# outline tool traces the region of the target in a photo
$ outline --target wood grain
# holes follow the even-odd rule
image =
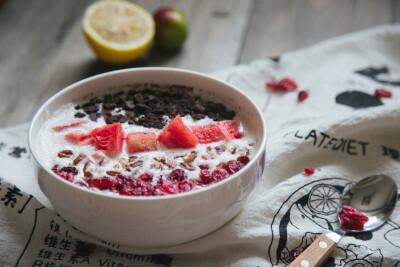
[[[383,0],[379,1],[367,0],[352,1],[308,0],[299,1],[293,0],[251,0],[247,1],[233,0],[206,0],[202,1],[190,0],[144,0],[134,1],[152,13],[162,5],[178,6],[188,17],[190,28],[189,36],[181,51],[174,53],[165,53],[152,48],[145,56],[133,63],[122,66],[113,66],[97,60],[85,41],[81,32],[80,23],[84,10],[94,0],[62,0],[58,1],[38,0],[32,1],[16,0],[0,1],[0,128],[29,121],[36,110],[46,99],[66,86],[81,79],[115,69],[146,66],[160,66],[184,68],[201,72],[210,73],[253,60],[278,55],[286,51],[297,49],[334,36],[378,25],[400,20],[400,0]]]

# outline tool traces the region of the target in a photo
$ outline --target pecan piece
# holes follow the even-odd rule
[[[87,178],[92,178],[93,176],[93,174],[89,166],[92,162],[93,161],[88,160],[84,165],[83,170],[84,176]]]
[[[176,167],[177,165],[178,164],[172,161],[168,161],[167,160],[166,165],[169,169],[172,169]]]
[[[106,171],[106,174],[112,176],[116,176],[121,173],[117,171]]]
[[[130,156],[128,160],[128,162],[132,162],[136,160],[138,157],[136,156]]]
[[[82,153],[80,154],[74,159],[73,164],[74,165],[76,165],[80,163],[86,156],[86,155]]]
[[[103,157],[99,163],[100,166],[104,166],[103,165],[108,163],[110,160],[111,159],[107,157]]]
[[[215,148],[217,155],[219,155],[223,153],[226,149],[227,148],[223,145],[219,145],[221,146],[216,146]]]
[[[178,164],[180,165],[179,166],[187,170],[191,171],[195,171],[196,169],[194,167],[187,163],[182,162]]]
[[[63,158],[68,158],[72,156],[73,154],[74,153],[70,150],[63,150],[57,153],[58,157]]]
[[[129,165],[131,167],[136,168],[134,167],[139,167],[143,165],[143,161],[142,160],[138,160],[134,162]]]

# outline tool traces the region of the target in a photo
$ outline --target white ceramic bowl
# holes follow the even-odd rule
[[[183,70],[167,68],[138,68],[110,72],[85,79],[67,87],[49,99],[37,112],[34,116],[29,129],[28,137],[29,147],[35,163],[37,180],[41,189],[50,201],[58,213],[72,225],[88,235],[106,241],[134,247],[145,247],[166,246],[186,242],[203,236],[219,228],[239,213],[243,206],[247,197],[254,188],[257,180],[261,178],[265,163],[266,127],[262,114],[253,101],[233,86],[200,73]],[[239,172],[218,183],[200,190],[174,195],[147,197],[117,196],[104,195],[99,192],[91,191],[69,182],[57,176],[50,170],[44,167],[38,148],[38,133],[45,120],[51,116],[60,106],[89,94],[98,94],[108,89],[129,84],[146,82],[161,84],[176,84],[194,87],[194,91],[201,89],[205,95],[211,94],[218,97],[244,119],[246,123],[258,139],[251,161]]]

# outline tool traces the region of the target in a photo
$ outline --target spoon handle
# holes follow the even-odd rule
[[[324,234],[322,234],[304,251],[288,266],[291,267],[303,267],[320,266],[329,256],[337,246],[337,243],[329,238]]]

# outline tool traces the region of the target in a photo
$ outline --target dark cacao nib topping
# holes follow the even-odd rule
[[[192,88],[176,85],[169,86],[151,85],[147,85],[145,89],[133,89],[126,91],[122,91],[112,94],[108,94],[90,99],[90,101],[75,107],[78,111],[74,117],[81,118],[87,114],[91,120],[96,121],[103,116],[106,123],[110,124],[118,122],[140,125],[146,127],[156,128],[161,129],[165,127],[167,123],[163,116],[165,115],[172,118],[179,114],[182,116],[190,115],[193,119],[198,120],[205,118],[207,116],[217,121],[224,120],[230,120],[234,118],[235,114],[234,110],[229,110],[222,103],[218,103],[203,100],[199,96],[193,95]]]

